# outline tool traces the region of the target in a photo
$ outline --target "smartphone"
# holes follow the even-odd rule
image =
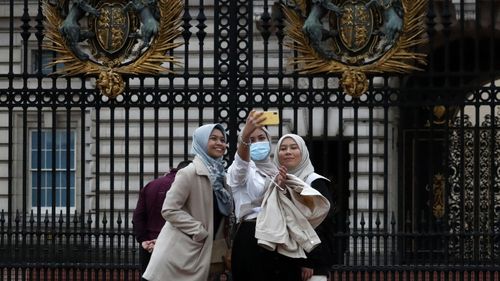
[[[276,111],[264,111],[261,117],[266,117],[266,119],[262,122],[259,124],[264,125],[278,125],[279,123],[279,113]]]

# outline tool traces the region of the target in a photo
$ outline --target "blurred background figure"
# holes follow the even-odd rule
[[[161,210],[165,197],[166,193],[170,188],[175,178],[177,171],[189,165],[192,161],[186,160],[179,163],[176,168],[172,168],[168,173],[150,182],[140,190],[138,202],[133,214],[134,232],[136,239],[141,245],[139,248],[139,255],[141,266],[141,276],[148,264],[157,238],[161,229],[165,223],[165,219],[161,216]]]

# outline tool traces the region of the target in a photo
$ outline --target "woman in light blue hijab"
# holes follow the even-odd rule
[[[151,281],[175,280],[180,281],[196,281],[208,279],[213,253],[220,253],[212,248],[216,245],[220,246],[219,241],[224,241],[223,230],[223,219],[233,213],[233,201],[230,190],[226,189],[223,156],[227,148],[225,131],[221,124],[210,124],[199,127],[194,131],[192,144],[193,162],[188,166],[178,171],[171,188],[167,193],[161,212],[166,221],[158,237],[149,264],[142,278]],[[216,260],[221,260],[219,255]]]
[[[214,130],[218,130],[223,134],[224,140],[224,152],[225,152],[227,136],[223,127],[219,124],[210,124],[208,125],[204,125],[196,129],[193,135],[192,149],[191,153],[199,157],[203,162],[209,171],[210,172],[209,177],[215,193],[219,210],[223,215],[228,216],[232,210],[232,199],[231,194],[224,189],[225,170],[222,155],[219,155],[217,151],[214,153],[208,149],[208,145],[211,140],[215,140],[215,138],[211,135]]]

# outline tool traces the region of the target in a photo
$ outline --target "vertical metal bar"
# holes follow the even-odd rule
[[[459,181],[461,186],[460,193],[461,202],[460,207],[460,230],[459,236],[460,241],[459,242],[460,246],[459,253],[459,260],[462,265],[465,264],[465,260],[464,255],[465,251],[464,246],[465,245],[464,240],[466,236],[464,232],[465,220],[465,175],[464,176],[465,170],[465,125],[464,121],[465,117],[465,108],[463,105],[460,109],[460,130],[459,135],[460,141],[459,141],[461,153],[460,162],[460,177]]]
[[[329,116],[328,108],[329,110],[328,105],[327,103],[329,95],[326,88],[327,81],[326,77],[323,85],[324,85],[322,93],[323,103],[323,116],[324,124],[322,134],[322,143],[321,147],[325,150],[324,151],[323,155],[330,155],[329,137],[328,130],[330,126],[328,116]],[[323,171],[325,171],[329,161],[328,157],[323,157],[323,160],[321,164],[323,169]],[[332,180],[331,177],[330,180]],[[340,165],[339,168],[341,167]]]
[[[23,14],[20,20],[24,23],[21,26],[22,29],[21,36],[23,40],[22,42],[23,52],[23,58],[25,58],[23,62],[22,79],[23,77],[23,90],[28,90],[28,84],[29,70],[28,63],[29,47],[28,49],[29,38],[31,34],[30,29],[31,28],[30,23],[31,19],[29,13],[29,0],[23,0]],[[15,4],[11,3],[11,7]]]
[[[286,64],[286,61],[283,54],[283,49],[284,29],[283,12],[282,14],[281,9],[277,9],[276,17],[275,21],[277,42],[278,46],[278,67],[276,76],[277,76],[278,81],[279,97],[278,101],[282,104],[284,104],[284,98],[285,94],[291,94],[290,91],[285,91],[283,86],[284,82],[285,74],[283,65]],[[283,130],[282,126],[279,126],[278,135],[283,135]],[[282,108],[284,107],[280,107],[280,119],[283,115]],[[279,3],[282,4],[282,0],[280,0]]]
[[[64,217],[62,211],[60,209],[58,223],[57,235],[56,235],[58,243],[57,248],[57,255],[60,259],[65,260],[65,257],[63,241],[64,231],[63,232]],[[63,272],[60,268],[57,272],[58,274],[58,280],[65,280],[61,277],[63,276]]]
[[[446,215],[443,216],[445,217],[439,220],[438,231],[441,236],[440,240],[444,248],[444,252],[442,260],[442,265],[448,265],[450,261],[449,252],[449,248],[448,246],[450,241],[446,225],[448,225],[448,219]],[[446,114],[445,122],[446,122],[444,130],[444,153],[445,157],[443,163],[444,161],[444,167],[450,167],[451,163],[450,158],[451,153],[450,148],[450,143],[451,133],[450,126],[453,126],[454,117],[450,114]],[[445,186],[443,195],[449,197],[451,193],[450,182],[449,180],[451,176],[450,168],[446,168],[443,172],[444,178],[446,179],[444,185]],[[449,200],[444,200],[444,206],[445,210],[449,210]],[[450,112],[451,106],[447,107],[448,112]]]
[[[110,226],[109,233],[104,235],[110,239],[110,244],[109,248],[110,254],[109,260],[113,265],[115,261],[114,250],[114,244],[115,218],[115,172],[115,149],[114,151],[115,143],[115,103],[112,99],[109,106],[110,114],[110,130],[109,135],[110,155],[109,159],[110,163],[109,178],[110,176],[110,187],[109,185],[110,193],[110,220],[109,218]]]
[[[128,242],[130,237],[134,246],[136,246],[133,229],[133,224],[130,232],[129,220],[130,206],[129,207],[130,189],[130,174],[129,145],[129,134],[130,108],[127,104],[124,108],[125,115],[124,113],[124,123],[124,143],[125,147],[124,158],[125,165],[124,169],[125,201],[125,230],[127,233],[125,239],[128,243],[125,243],[125,253],[126,253],[124,262],[128,265],[130,261],[129,257],[130,253],[129,246],[131,243]],[[136,263],[135,254],[132,258],[132,263],[134,264]]]
[[[100,180],[100,176],[101,172],[100,167],[101,151],[100,153],[101,140],[100,127],[101,119],[100,115],[101,111],[101,100],[98,96],[95,111],[95,120],[93,125],[95,126],[95,191],[95,198],[94,229],[92,229],[92,224],[89,225],[89,232],[94,233],[95,239],[95,244],[94,256],[90,259],[99,261],[101,257],[100,254],[100,235],[101,231],[100,222],[100,214],[101,210],[100,205],[101,195]],[[95,279],[100,280],[98,275],[98,271],[95,271]]]
[[[238,0],[240,4],[238,8],[238,14],[241,14],[241,17],[237,19],[235,23],[238,25],[238,34],[236,34],[239,39],[235,47],[242,46],[246,46],[246,48],[237,48],[238,52],[237,58],[241,60],[244,58],[246,63],[240,62],[235,70],[238,73],[236,85],[239,89],[233,93],[245,93],[249,96],[249,101],[253,103],[254,89],[254,50],[253,46],[254,32],[254,19],[253,15],[255,14],[254,7],[254,1]],[[269,96],[264,95],[263,106],[266,110],[265,104],[269,102]],[[235,113],[238,114],[238,107],[235,107],[236,111]],[[264,53],[264,57],[267,58],[268,53]],[[234,153],[236,153],[236,144],[234,147]],[[240,18],[244,20],[240,24]],[[236,138],[235,134],[234,138]]]
[[[51,116],[52,124],[45,124],[46,126],[50,126],[51,130],[50,130],[52,141],[51,149],[52,165],[50,168],[51,170],[51,182],[52,180],[51,189],[52,202],[51,205],[51,215],[53,223],[53,229],[55,229],[55,222],[57,199],[56,201],[57,195],[57,184],[56,186],[57,178],[57,165],[58,161],[57,154],[57,108],[54,104],[51,109],[52,109]],[[38,122],[39,124],[43,121],[40,118]],[[40,131],[37,133],[42,134],[42,132]],[[48,112],[44,114],[49,114]]]
[[[157,92],[155,92],[154,107],[153,105],[154,117],[153,125],[154,141],[153,139],[154,145],[154,155],[153,159],[154,165],[154,169],[153,176],[155,179],[158,178],[159,172],[159,109]]]
[[[238,13],[240,5],[240,1],[228,1],[226,5],[227,5],[230,11],[228,15],[229,23],[229,34],[227,38],[229,41],[229,45],[227,51],[229,55],[228,57],[233,59],[229,60],[229,68],[227,74],[227,92],[225,93],[229,95],[229,124],[234,124],[229,131],[229,144],[237,144],[237,132],[238,128],[237,123],[238,111],[237,113],[238,103],[238,99],[236,93],[238,93],[238,83],[240,79],[239,75],[238,66],[238,45],[239,40],[238,39],[239,28],[238,21],[239,20]],[[236,151],[236,145],[230,145],[228,153],[232,158]],[[253,1],[248,1],[249,5]]]
[[[337,194],[337,206],[339,214],[345,214],[346,219],[340,220],[337,216],[336,220],[338,239],[337,247],[339,251],[337,254],[337,260],[341,264],[347,264],[348,260],[344,262],[344,246],[348,252],[349,247],[349,238],[348,234],[349,232],[347,223],[349,219],[348,210],[349,202],[349,183],[345,184],[346,181],[344,172],[345,162],[347,158],[346,155],[349,150],[349,143],[345,140],[344,131],[344,99],[339,90],[330,94],[335,95],[338,102],[338,120],[337,124],[338,128],[337,156],[337,167],[339,168],[336,174],[335,194]],[[338,197],[341,193],[341,198]],[[345,199],[348,202],[344,202]],[[343,204],[339,206],[339,203]],[[342,209],[339,209],[342,205]],[[348,162],[347,165],[349,167]]]
[[[181,92],[187,95],[187,89],[189,89],[189,76],[190,78],[189,69],[190,64],[189,59],[189,49],[190,39],[192,35],[190,29],[192,26],[190,22],[192,20],[192,16],[190,14],[190,7],[189,0],[185,0],[184,8],[183,21],[183,29],[184,45],[184,55],[185,65],[183,75],[183,79],[185,92]],[[184,152],[183,150],[184,155],[188,155],[188,132],[187,128],[188,124],[186,124],[188,117],[188,113],[186,112],[186,108],[184,108],[184,135],[185,137],[183,141]],[[172,103],[173,105],[172,109],[175,108],[175,96],[176,98],[175,91],[172,95]],[[200,53],[202,53],[201,50],[200,48]],[[174,143],[172,141],[172,146]]]
[[[390,260],[392,264],[396,264],[397,252],[397,245],[400,245],[397,240],[400,239],[400,232],[399,234],[397,230],[401,228],[397,226],[396,221],[396,217],[394,213],[392,213],[391,218],[391,225],[390,223],[391,229],[389,235],[391,242],[391,258]]]
[[[29,156],[28,148],[29,144],[28,137],[28,122],[27,120],[28,116],[27,111],[28,107],[25,103],[23,106],[23,128],[22,155],[23,159],[22,172],[23,176],[22,183],[22,202],[23,200],[21,228],[24,233],[26,230],[27,200],[28,192],[29,176],[27,172],[28,170]],[[21,18],[23,23],[21,27],[22,28],[21,37],[22,35],[23,56],[25,58],[23,65],[23,70],[22,74],[23,80],[23,85],[21,94],[22,98],[28,100],[29,93],[27,81],[28,75],[28,65],[27,61],[28,55],[28,41],[31,34],[30,31],[31,26],[28,24],[31,20],[28,8],[28,0],[23,0],[23,14]],[[26,258],[26,237],[20,234],[22,237],[21,248],[21,256],[23,260]],[[22,270],[21,274],[22,278],[26,278],[26,271]],[[37,184],[41,184],[39,180]],[[17,240],[19,237],[16,237]]]
[[[389,244],[388,235],[390,233],[389,224],[389,186],[388,182],[389,178],[389,168],[388,164],[389,160],[389,145],[388,136],[390,136],[393,144],[395,136],[394,133],[394,127],[391,131],[391,136],[389,130],[389,109],[390,107],[389,102],[391,94],[391,89],[385,94],[383,100],[383,120],[384,132],[383,155],[383,200],[384,204],[383,219],[383,230],[385,233],[383,241],[383,256],[383,265],[389,265],[388,251],[389,252],[388,242]],[[397,151],[392,144],[391,151]],[[393,197],[397,196],[397,194],[391,194]],[[384,80],[385,83],[388,80]]]
[[[359,125],[358,118],[358,110],[359,106],[356,99],[352,102],[353,108],[354,117],[353,124],[353,160],[353,184],[352,189],[353,187],[352,207],[353,217],[352,219],[353,223],[352,227],[354,232],[355,237],[353,239],[353,254],[354,264],[357,265],[358,259],[358,242],[356,238],[355,238],[358,234],[358,223],[359,225],[358,216],[358,204],[357,200],[358,196],[358,156],[359,158],[358,149],[359,141],[358,126]]]
[[[474,207],[473,224],[473,228],[470,234],[473,241],[473,260],[469,262],[471,262],[474,264],[480,264],[480,247],[479,243],[480,241],[479,237],[480,233],[480,219],[481,215],[480,208],[481,201],[480,180],[483,175],[480,166],[480,155],[481,151],[480,150],[481,143],[480,136],[481,132],[480,128],[481,126],[480,122],[481,118],[480,111],[480,102],[476,102],[474,107],[475,109],[475,119],[477,123],[473,124],[474,128],[474,134],[473,141],[474,145],[473,160],[473,172],[474,178],[473,183],[474,187],[473,196]],[[475,91],[476,101],[480,101],[480,91]]]
[[[9,17],[9,50],[8,59],[9,63],[8,70],[8,89],[7,87],[8,103],[8,184],[7,191],[8,195],[7,204],[7,257],[12,257],[12,248],[13,243],[12,238],[13,220],[14,216],[13,211],[13,193],[14,189],[13,168],[13,152],[14,142],[13,138],[14,122],[13,109],[15,101],[13,100],[14,95],[13,82],[14,78],[13,67],[13,57],[14,51],[13,47],[14,37],[14,0],[10,0]],[[11,275],[11,270],[7,267],[7,277],[10,281]],[[4,275],[2,271],[2,276]]]
[[[140,187],[144,186],[144,161],[145,157],[144,150],[144,139],[145,141],[144,132],[144,119],[145,121],[144,113],[145,107],[144,102],[144,96],[145,91],[144,84],[144,77],[140,77],[140,82],[139,89],[138,93],[140,93],[139,117],[139,147],[140,145],[139,154],[139,185]]]
[[[85,229],[85,222],[86,200],[85,202],[86,194],[86,176],[87,178],[86,171],[86,110],[84,105],[82,103],[80,110],[80,125],[81,123],[80,132],[80,159],[79,163],[80,171],[79,170],[80,176],[80,228],[82,232]],[[82,246],[84,243],[84,237],[83,233],[81,235],[81,240]],[[84,98],[81,95],[80,99],[83,103]],[[75,192],[76,194],[76,187]],[[76,154],[76,148],[75,151]]]
[[[373,188],[373,159],[374,155],[373,150],[374,140],[373,142],[374,136],[373,129],[374,125],[373,110],[373,105],[370,97],[370,102],[367,109],[368,111],[368,144],[369,142],[368,149],[368,231],[369,235],[373,234],[373,203],[374,199]],[[368,254],[369,266],[373,265],[373,242],[371,236],[369,236],[368,243]],[[373,95],[373,92],[367,92],[366,95]],[[387,136],[385,136],[385,141]]]
[[[203,83],[204,75],[204,52],[200,50],[204,50],[204,40],[207,34],[205,30],[207,26],[205,23],[207,18],[204,12],[204,4],[203,0],[199,0],[198,14],[196,20],[198,21],[197,28],[196,36],[198,40],[198,46],[200,51],[198,55],[199,60],[198,61],[198,71],[197,75],[198,85],[197,93],[199,97],[199,101],[201,102],[205,94],[207,94],[204,89]],[[198,112],[201,116],[204,109],[202,107],[198,107]],[[220,58],[214,57],[214,62]],[[188,118],[187,111],[187,105],[186,108],[186,118]],[[214,98],[217,99],[216,94],[214,94]],[[187,125],[185,128],[187,136]],[[188,148],[185,146],[186,150]]]
[[[308,77],[308,88],[306,92],[307,94],[307,99],[305,103],[306,103],[307,107],[307,128],[306,143],[308,143],[307,147],[312,147],[312,142],[311,142],[313,135],[313,119],[314,115],[313,113],[314,109],[313,102],[315,91],[313,83],[314,83],[314,78],[312,77]]]
[[[376,238],[375,239],[375,243],[374,258],[373,258],[375,261],[374,265],[379,266],[380,266],[381,256],[381,235],[385,230],[381,229],[380,214],[378,211],[375,215],[376,215],[375,224],[375,229],[376,233],[374,233],[372,237]],[[380,275],[377,275],[377,280],[379,276]]]
[[[436,153],[434,146],[439,145],[439,141],[436,141],[436,132],[435,127],[433,123],[433,116],[432,111],[436,104],[428,104],[430,109],[426,113],[426,119],[429,123],[429,128],[428,132],[423,131],[425,135],[424,137],[425,139],[424,143],[427,148],[428,146],[429,156],[426,160],[426,167],[427,173],[426,184],[429,188],[427,195],[430,201],[430,208],[424,211],[422,215],[426,225],[422,225],[421,231],[424,232],[424,238],[420,243],[419,249],[420,247],[424,251],[430,250],[427,258],[422,259],[424,264],[428,262],[431,263],[434,257],[434,246],[435,248],[434,240],[431,239],[432,231],[433,220],[432,211],[433,184],[433,180],[436,170],[436,164],[433,160],[435,159],[433,155]],[[421,259],[420,255],[416,255],[418,259]],[[444,51],[447,52],[448,50]]]
[[[85,98],[81,91],[79,99],[81,103],[80,114],[80,122],[81,126],[80,131],[80,171],[79,170],[80,176],[80,241],[82,246],[85,245],[86,237],[90,240],[90,235],[86,231],[85,223],[86,203],[86,177],[87,179],[86,170],[86,129],[86,117]],[[86,254],[86,249],[82,247],[82,252],[80,255],[84,261],[88,261],[88,257]],[[82,279],[85,274],[86,270],[82,269],[80,272],[80,279]],[[75,151],[76,154],[76,148]],[[76,193],[76,187],[75,190]]]
[[[263,0],[263,12],[259,20],[262,22],[262,32],[261,32],[263,39],[263,49],[264,53],[263,60],[263,71],[262,75],[263,79],[263,90],[265,91],[269,89],[269,38],[271,34],[269,30],[270,26],[269,22],[271,18],[268,11],[269,6],[268,5],[268,0]],[[248,38],[253,38],[252,34],[250,33]],[[249,82],[250,86],[253,85],[252,81]],[[250,73],[253,73],[252,68],[250,68]],[[251,43],[250,46],[254,46]]]
[[[174,108],[173,106],[169,106],[169,129],[168,127],[169,133],[168,132],[169,139],[169,149],[170,167],[173,167],[174,144],[174,118]],[[171,92],[171,96],[173,97],[173,92]],[[184,157],[187,157],[187,154],[184,154]]]
[[[66,229],[68,232],[71,228],[71,163],[71,146],[72,142],[71,123],[72,118],[71,117],[71,108],[69,103],[66,108],[66,156],[65,154],[66,160],[66,199],[65,197],[66,203],[65,207],[66,211]],[[66,241],[69,247],[70,242],[68,235]],[[61,193],[61,202],[63,199]]]
[[[496,53],[495,48],[495,41],[491,32],[494,31],[496,21],[497,7],[494,0],[490,0],[491,7],[490,12],[490,23],[489,52],[491,56],[489,70],[491,79],[490,80],[490,96],[489,94],[491,123],[490,124],[490,148],[489,152],[490,158],[490,172],[489,170],[490,178],[490,198],[489,215],[490,219],[489,230],[489,238],[490,244],[489,252],[491,256],[490,259],[490,265],[495,265],[495,258],[499,250],[495,251],[495,244],[497,244],[496,237],[498,234],[496,232],[500,226],[500,219],[496,218],[495,213],[495,199],[498,189],[494,187],[497,180],[495,171],[497,171],[496,162],[495,164],[496,159],[500,159],[500,154],[498,151],[500,148],[497,148],[497,133],[495,129],[497,119],[495,115],[495,90],[499,91],[495,87],[495,82],[496,78],[494,74],[495,68],[495,57]]]
[[[93,125],[95,126],[95,223],[96,233],[99,233],[99,229],[100,227],[99,223],[100,219],[100,194],[101,196],[100,187],[100,158],[101,160],[100,151],[101,142],[100,129],[100,118],[101,120],[100,114],[101,106],[99,101],[95,111],[95,120]]]
[[[187,124],[187,121],[189,118],[188,110],[190,110],[186,107],[183,108],[184,118],[183,126],[184,132],[183,136],[188,136],[188,130],[189,124]],[[187,155],[188,153],[188,137],[185,137],[184,140],[184,154]],[[199,110],[199,118],[198,116],[199,122],[199,126],[203,125],[202,124],[202,112],[203,111]]]

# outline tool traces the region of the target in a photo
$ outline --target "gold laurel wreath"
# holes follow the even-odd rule
[[[175,38],[181,34],[181,15],[183,8],[182,0],[158,0],[160,13],[159,30],[153,41],[147,51],[130,64],[115,67],[103,65],[90,60],[83,61],[77,58],[73,52],[67,47],[66,43],[59,30],[59,26],[64,22],[55,6],[49,4],[48,0],[44,0],[42,6],[45,17],[45,24],[47,41],[43,45],[44,48],[55,51],[59,54],[56,59],[47,66],[63,63],[65,65],[60,69],[53,73],[65,76],[73,76],[82,74],[103,76],[107,73],[113,76],[113,73],[128,74],[149,74],[170,73],[174,72],[169,69],[162,66],[163,63],[167,63],[180,64],[174,57],[167,54],[168,51],[183,44],[180,42],[174,42]]]
[[[425,54],[410,51],[416,46],[424,43],[428,40],[422,36],[425,31],[425,20],[427,0],[402,0],[404,12],[403,24],[403,28],[397,41],[391,49],[373,63],[361,66],[351,66],[335,60],[327,60],[320,56],[314,49],[309,42],[309,40],[302,30],[304,23],[304,19],[299,12],[306,15],[307,0],[296,0],[295,3],[299,11],[294,10],[289,7],[282,5],[288,24],[285,30],[290,40],[285,43],[286,46],[297,51],[299,55],[290,59],[290,64],[299,66],[299,72],[304,74],[333,73],[343,73],[347,71],[351,72],[372,73],[390,72],[401,73],[407,73],[414,70],[423,70],[415,65],[426,65]]]

